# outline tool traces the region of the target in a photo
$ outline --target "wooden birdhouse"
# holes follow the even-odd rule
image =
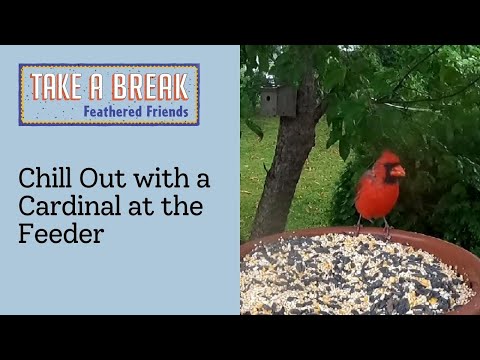
[[[296,104],[297,92],[295,88],[288,86],[279,86],[277,87],[268,87],[262,88],[261,95],[261,114],[265,116],[283,116],[296,117]]]

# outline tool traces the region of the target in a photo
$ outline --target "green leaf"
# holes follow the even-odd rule
[[[465,187],[460,183],[456,183],[452,188],[451,193],[454,195],[461,197],[465,197],[467,193]]]
[[[290,83],[294,85],[299,85],[304,75],[304,64],[299,63],[295,63],[297,64],[294,64],[291,72],[291,79]]]
[[[340,54],[340,50],[338,45],[323,45],[323,49],[324,47],[326,51],[329,52],[330,55],[334,57],[338,57]]]
[[[327,69],[327,72],[325,76],[324,83],[324,87],[327,91],[331,91],[334,87],[338,85],[342,85],[345,79],[346,73],[346,69],[343,65],[336,62],[332,62]]]
[[[354,133],[355,133],[355,128],[354,117],[349,115],[346,115],[343,119],[345,131],[346,134],[351,135]]]
[[[445,133],[448,146],[449,145],[453,145],[455,141],[454,134],[454,130],[450,122],[446,120],[445,125]]]
[[[439,77],[440,77],[441,82],[446,84],[449,85],[453,85],[457,83],[459,79],[459,75],[460,75],[456,69],[450,66],[443,64],[441,64]]]
[[[357,73],[363,73],[367,71],[368,69],[368,64],[366,59],[362,57],[357,59],[352,62],[351,67],[352,70]]]
[[[288,84],[292,84],[293,80],[292,68],[294,64],[293,65],[293,60],[290,54],[286,53],[281,53],[277,58],[275,62],[275,66],[269,71],[278,78],[277,79],[284,83]]]
[[[338,116],[340,109],[340,102],[337,98],[337,97],[333,95],[328,97],[328,105],[327,110],[326,112],[328,125],[330,125],[331,124],[333,119],[334,119]]]
[[[457,173],[456,163],[455,162],[455,158],[452,158],[448,156],[444,156],[438,159],[438,167],[437,165],[438,173],[438,177],[447,179]]]
[[[323,46],[318,46],[314,48],[312,52],[312,57],[313,63],[315,68],[319,70],[319,72],[323,72],[324,68],[325,68],[326,52]]]
[[[264,52],[266,51],[262,51],[258,53],[259,65],[259,70],[262,72],[268,72],[269,70],[269,60],[268,53]]]
[[[364,115],[366,111],[366,104],[363,100],[357,99],[352,99],[343,102],[339,105],[340,113],[343,119],[345,131],[345,133],[350,135],[355,132],[355,128],[356,124],[360,122],[360,120]]]
[[[340,155],[345,162],[348,157],[350,152],[351,146],[349,139],[347,136],[343,136],[340,138],[339,147],[339,151]]]
[[[250,67],[255,68],[257,67],[257,63],[256,59],[257,55],[257,45],[246,45],[245,48],[246,53],[248,58],[249,64]]]
[[[246,90],[245,90],[241,92],[240,107],[240,116],[245,119],[250,117],[253,116],[254,112],[253,106],[251,101]]]
[[[326,149],[328,149],[333,145],[339,140],[339,136],[333,132],[331,132],[329,138],[327,140],[326,145]]]
[[[390,93],[392,89],[392,85],[387,81],[386,82],[385,77],[381,76],[377,76],[380,74],[374,74],[376,75],[370,83],[373,90],[377,98],[379,98],[385,95]]]
[[[333,145],[341,138],[342,134],[342,128],[341,119],[339,118],[334,118],[336,119],[331,119],[332,123],[332,129],[330,133],[329,137],[326,143],[326,147],[327,149],[331,147]]]
[[[251,130],[259,137],[260,141],[263,140],[264,135],[263,131],[259,125],[254,122],[251,118],[248,118],[244,120],[248,128]]]

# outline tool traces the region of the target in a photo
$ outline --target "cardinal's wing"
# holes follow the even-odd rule
[[[374,181],[375,177],[374,172],[371,170],[367,170],[362,176],[359,180],[359,181],[356,188],[356,194],[355,201],[356,201],[361,193],[365,186],[372,185]]]

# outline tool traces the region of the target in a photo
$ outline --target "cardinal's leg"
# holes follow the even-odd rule
[[[392,229],[394,228],[390,226],[389,225],[385,217],[383,218],[385,223],[384,231],[386,234],[386,239],[389,240],[391,239],[390,232],[391,228]]]
[[[355,236],[358,236],[360,232],[360,228],[362,227],[361,223],[362,215],[360,215],[358,221],[356,225],[356,231]]]

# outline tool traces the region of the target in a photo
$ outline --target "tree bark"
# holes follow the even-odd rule
[[[317,98],[313,73],[308,70],[297,92],[297,114],[296,118],[288,117],[281,117],[275,153],[271,168],[267,173],[263,192],[257,210],[250,237],[252,239],[284,231],[287,222],[289,211],[303,167],[308,156],[315,143],[315,127],[319,119],[326,110],[326,102],[317,106]]]

